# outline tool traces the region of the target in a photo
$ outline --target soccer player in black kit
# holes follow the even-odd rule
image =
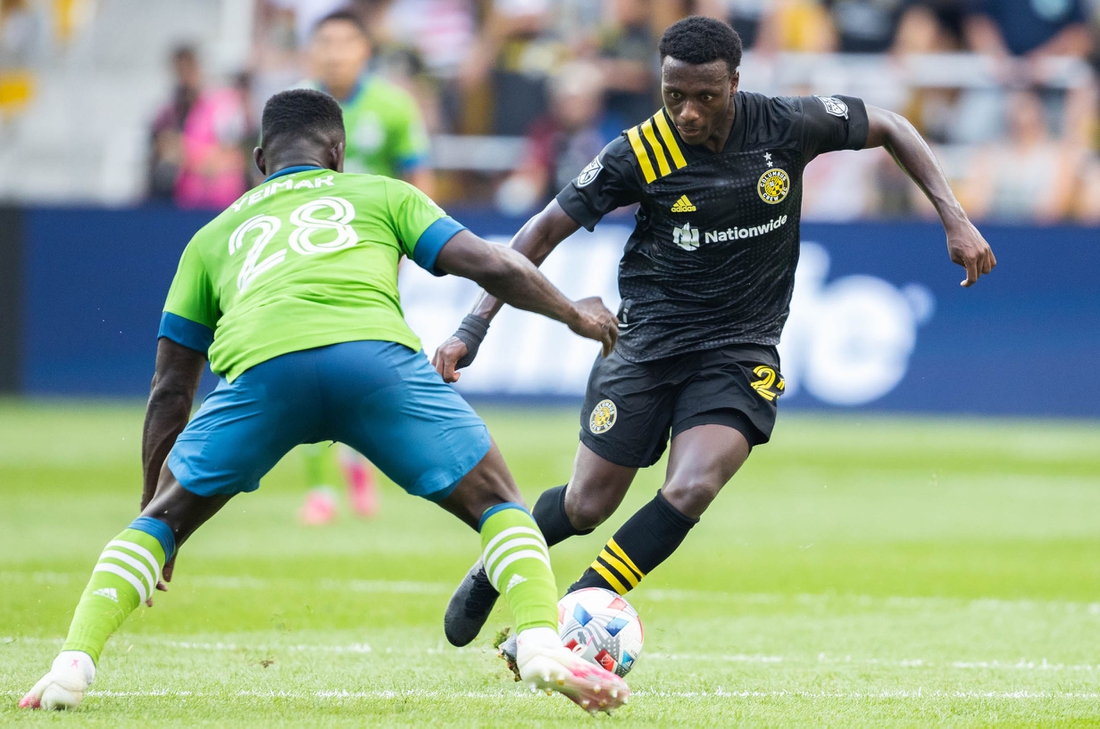
[[[543,492],[532,512],[549,545],[592,531],[618,508],[638,469],[656,464],[672,436],[667,477],[657,496],[626,521],[570,590],[599,586],[624,595],[673,553],[754,447],[769,441],[784,385],[776,348],[788,313],[799,252],[803,169],[816,155],[836,150],[884,147],[933,203],[945,228],[950,259],[967,270],[962,286],[971,286],[997,263],[989,246],[962,210],[931,150],[904,117],[846,96],[768,97],[738,90],[741,41],[729,24],[702,17],[689,17],[671,26],[660,40],[663,109],[615,140],[513,238],[512,246],[539,265],[560,242],[582,226],[590,230],[613,209],[638,202],[635,227],[620,263],[620,338],[611,356],[596,358],[588,383],[578,450],[570,483]],[[451,643],[465,646],[478,635],[498,595],[476,563],[454,594],[445,614],[445,631]],[[501,303],[484,292],[455,335],[441,346],[432,360],[446,381],[458,380],[456,368],[469,365]]]

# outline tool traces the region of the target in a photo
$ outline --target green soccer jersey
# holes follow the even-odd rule
[[[442,246],[464,227],[449,217],[424,194],[403,181],[372,175],[342,174],[313,166],[283,169],[246,194],[197,233],[184,250],[164,308],[160,335],[208,355],[212,370],[231,381],[247,369],[282,354],[349,341],[364,340],[393,341],[419,351],[422,344],[404,321],[397,285],[398,264],[403,254],[436,275],[435,260]]]
[[[345,171],[353,173],[366,173],[398,177],[427,163],[429,148],[429,139],[418,107],[412,96],[402,88],[376,75],[365,74],[348,99],[338,99],[343,112],[346,137]],[[305,87],[328,91],[314,82],[306,82]]]

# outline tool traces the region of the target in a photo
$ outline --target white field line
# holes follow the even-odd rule
[[[920,688],[859,692],[833,692],[790,690],[769,691],[747,690],[727,690],[719,688],[713,691],[680,691],[640,690],[631,692],[633,698],[718,699],[769,698],[874,700],[908,699],[1041,700],[1075,699],[1094,700],[1100,699],[1100,692],[998,691],[926,691]],[[222,700],[233,697],[246,698],[312,700],[380,700],[437,699],[452,700],[458,698],[492,700],[526,698],[527,693],[519,690],[513,691],[487,692],[435,691],[412,689],[401,691],[362,691],[330,690],[310,692],[264,691],[213,692],[164,690],[154,691],[88,691],[87,695],[93,697],[126,698],[209,698]],[[9,696],[21,696],[20,692],[8,690],[0,693]]]
[[[278,589],[295,586],[306,588],[344,592],[413,594],[450,594],[454,586],[440,582],[411,581],[369,580],[350,579],[344,580],[323,579],[314,581],[290,578],[279,580],[249,577],[206,575],[184,577],[180,582],[199,587],[226,590],[255,590]],[[0,571],[0,580],[31,582],[38,584],[79,584],[87,581],[87,576],[82,574],[37,571],[33,572]]]
[[[642,588],[638,595],[639,599],[660,602],[720,602],[742,605],[790,605],[806,607],[841,606],[916,610],[932,608],[949,609],[969,609],[979,611],[1049,611],[1100,616],[1100,602],[1049,600],[982,598],[973,599],[938,597],[825,594],[746,593],[655,588]],[[457,583],[444,582],[337,579],[304,580],[295,578],[275,579],[233,576],[200,575],[192,576],[180,575],[180,584],[228,590],[233,589],[253,590],[276,589],[298,586],[329,591],[372,593],[449,595]],[[0,571],[0,581],[16,581],[43,584],[83,584],[87,578],[86,574],[42,571],[10,571]]]
[[[667,662],[756,664],[801,667],[846,665],[920,669],[925,668],[947,668],[963,670],[985,670],[1100,673],[1100,664],[1067,664],[1046,659],[1034,660],[1023,658],[1012,660],[944,660],[861,658],[850,656],[832,656],[820,652],[816,658],[792,657],[758,654],[709,654],[652,652],[644,654],[647,661]],[[368,643],[356,643],[345,645],[303,644],[244,644],[229,642],[183,641],[142,636],[140,639],[124,639],[126,644],[141,647],[160,647],[185,651],[233,652],[237,651],[351,654],[363,654],[376,652]],[[388,648],[378,651],[387,654],[398,653],[404,656],[472,653],[485,653],[484,649],[470,648]],[[16,643],[60,646],[63,641],[57,638],[0,636],[0,648]]]

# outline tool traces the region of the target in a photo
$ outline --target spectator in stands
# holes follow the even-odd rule
[[[415,101],[407,91],[367,70],[373,48],[359,14],[341,9],[319,20],[313,31],[308,52],[310,79],[302,84],[331,93],[343,108],[347,139],[345,172],[368,173],[406,179],[428,194],[432,193],[433,177],[429,164],[429,142],[420,111]]]
[[[626,128],[651,115],[660,105],[656,72],[659,62],[653,50],[656,44],[651,25],[651,0],[615,0],[611,4],[611,22],[604,28],[599,41],[599,63],[605,91],[604,107],[613,124]]]
[[[860,53],[884,53],[892,48],[898,28],[910,2],[906,0],[824,0],[824,5],[830,12],[837,39],[837,50],[841,52]]]
[[[391,6],[385,19],[389,34],[395,41],[415,51],[433,87],[434,94],[438,100],[438,128],[453,132],[461,126],[461,91],[456,83],[463,64],[477,37],[476,3],[472,0],[396,0]]]
[[[987,147],[978,152],[973,162],[966,207],[974,218],[1049,223],[1066,218],[1070,212],[1075,185],[1085,160],[1086,151],[1079,146],[1055,139],[1051,133],[1044,106],[1037,93],[1030,91],[1021,91],[1011,94],[1008,101],[1007,140]]]
[[[973,50],[1003,59],[1012,56],[1032,56],[1058,55],[1086,58],[1092,49],[1092,42],[1088,28],[1084,0],[967,0],[967,15],[964,26],[967,40]]]
[[[768,52],[775,49],[774,29],[769,22],[774,16],[775,3],[768,0],[699,0],[696,9],[699,14],[719,19],[727,22],[738,32],[745,50],[762,51]]]
[[[463,83],[468,95],[473,95],[488,82],[492,91],[492,116],[488,125],[493,133],[504,135],[522,135],[546,110],[546,83],[564,60],[566,48],[555,32],[554,17],[555,4],[553,0],[492,0],[481,37],[469,54],[462,72]]]
[[[620,132],[620,126],[610,127],[604,123],[601,76],[598,67],[588,62],[574,62],[564,65],[551,84],[550,112],[533,124],[526,138],[525,151],[516,170],[498,190],[497,207],[508,214],[522,215],[544,205],[598,155],[605,145]],[[652,109],[643,113],[652,115]]]
[[[201,68],[194,47],[181,45],[171,56],[176,79],[173,98],[157,115],[153,125],[149,188],[152,198],[173,198],[179,206],[189,208],[225,208],[246,190],[247,158],[242,152],[242,143],[246,133],[245,104],[237,88],[204,89]]]
[[[828,13],[819,0],[774,0],[772,14],[769,19],[774,23],[774,43],[777,50],[799,52],[828,52],[834,50],[837,46],[836,32]]]

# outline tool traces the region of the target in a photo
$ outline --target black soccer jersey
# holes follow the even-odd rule
[[[803,169],[818,154],[835,150],[864,148],[868,131],[867,113],[862,100],[842,96],[772,97],[738,91],[735,97],[735,121],[721,153],[683,143],[664,109],[614,140],[557,197],[560,206],[578,223],[590,231],[607,212],[635,202],[640,203],[634,228],[620,264],[619,283],[621,297],[619,350],[624,359],[639,362],[736,343],[777,345],[789,310],[799,249]]]

